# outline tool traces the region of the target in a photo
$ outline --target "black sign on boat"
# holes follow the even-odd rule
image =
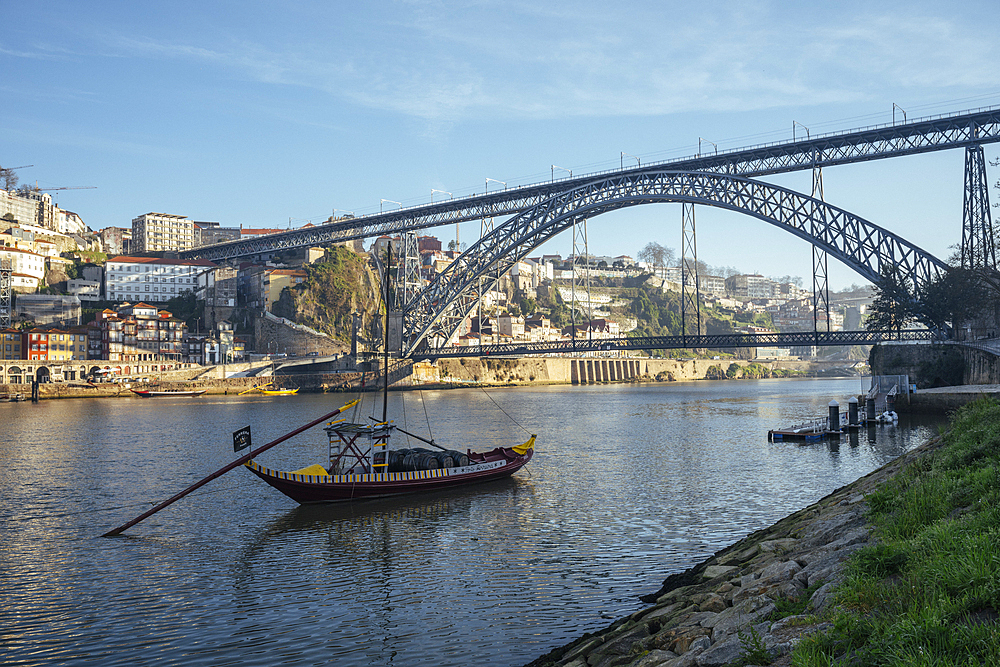
[[[234,452],[238,452],[248,447],[251,447],[251,428],[249,425],[233,432],[233,444]]]

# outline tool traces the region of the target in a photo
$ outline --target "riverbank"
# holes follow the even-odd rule
[[[983,401],[963,410],[947,436],[936,438],[764,530],[758,531],[686,571],[668,577],[659,592],[643,598],[650,606],[533,661],[529,667],[711,667],[758,664],[789,665],[794,664],[825,665],[854,654],[860,664],[1000,664],[1000,565],[997,534],[1000,494],[1000,409],[994,401]]]
[[[749,361],[702,359],[526,357],[513,359],[468,357],[415,363],[390,388],[394,390],[417,389],[444,389],[473,386],[496,387],[716,380],[758,379],[792,377],[845,377],[851,374],[837,362]],[[39,399],[131,396],[129,389],[149,388],[154,382],[159,390],[203,390],[208,394],[227,395],[240,392],[270,380],[284,387],[298,387],[300,393],[324,393],[336,391],[357,391],[365,380],[368,388],[372,383],[373,373],[347,370],[323,373],[281,374],[275,377],[222,377],[222,366],[208,366],[166,372],[128,382],[106,382],[92,383],[84,381],[44,382],[39,386]],[[30,399],[31,385],[23,384],[0,384],[0,396],[20,394],[25,399]]]

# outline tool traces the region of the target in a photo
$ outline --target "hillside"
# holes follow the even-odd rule
[[[362,313],[365,322],[370,322],[379,305],[378,281],[367,262],[367,256],[357,254],[340,245],[329,249],[323,261],[305,267],[309,277],[302,283],[293,288],[285,288],[273,308],[273,314],[313,328],[346,342],[351,341],[353,313]]]

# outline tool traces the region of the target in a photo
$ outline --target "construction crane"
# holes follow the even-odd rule
[[[36,192],[44,190],[45,191],[67,190],[84,189],[96,189],[98,186],[74,186],[54,187],[40,188],[36,183],[35,187],[33,188]]]

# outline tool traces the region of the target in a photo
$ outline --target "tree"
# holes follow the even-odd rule
[[[988,288],[978,272],[953,265],[941,278],[922,285],[917,292],[915,314],[918,319],[928,327],[942,331],[953,330],[964,322],[974,319],[986,309],[990,297]]]
[[[14,191],[19,181],[19,178],[13,169],[0,167],[0,183],[2,183],[5,190]]]
[[[656,242],[650,242],[638,252],[637,257],[640,261],[645,262],[653,266],[654,270],[658,268],[674,264],[676,257],[674,249],[665,247]]]
[[[883,269],[881,277],[875,284],[875,296],[869,309],[866,327],[870,330],[894,330],[898,331],[916,319],[916,298],[910,289],[903,281],[896,266],[888,264]]]

